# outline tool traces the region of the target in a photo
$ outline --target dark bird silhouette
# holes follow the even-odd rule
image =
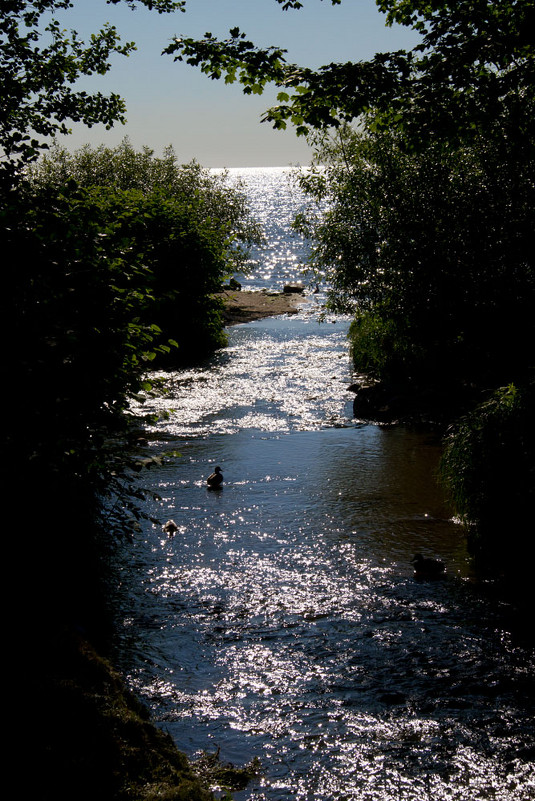
[[[163,526],[163,531],[164,531],[171,536],[175,534],[178,530],[178,527],[174,520],[170,519]]]
[[[223,475],[219,466],[217,466],[212,474],[207,478],[207,482],[208,488],[213,489],[217,489],[221,487],[223,482]]]
[[[445,564],[441,560],[430,558],[425,558],[418,552],[411,560],[411,564],[413,565],[415,577],[437,577],[443,575],[446,569]]]

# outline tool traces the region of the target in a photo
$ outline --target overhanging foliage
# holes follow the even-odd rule
[[[81,122],[90,127],[100,122],[108,129],[116,122],[124,122],[125,104],[116,92],[108,95],[97,92],[89,94],[74,87],[80,76],[103,75],[109,71],[113,54],[128,56],[136,48],[133,42],[122,43],[117,28],[107,24],[91,36],[89,42],[83,42],[75,31],[64,31],[55,14],[73,7],[71,0],[2,0],[0,19],[0,95],[2,99],[0,118],[0,149],[3,153],[1,161],[3,179],[11,180],[23,165],[35,159],[53,135],[70,133],[69,122]],[[184,0],[107,0],[114,5],[124,1],[131,8],[142,5],[161,14],[184,9]]]
[[[378,0],[378,7],[385,15],[386,23],[413,27],[421,36],[421,42],[413,50],[379,54],[370,60],[328,64],[316,70],[288,62],[285,51],[277,47],[259,48],[237,27],[230,30],[230,38],[220,42],[208,33],[201,41],[185,36],[176,39],[163,51],[176,59],[201,68],[210,78],[242,83],[245,93],[261,93],[269,82],[280,88],[279,104],[266,112],[264,119],[281,129],[291,122],[300,134],[354,120],[362,114],[374,113],[377,125],[402,128],[417,142],[426,142],[430,137],[453,138],[477,135],[501,116],[515,118],[513,131],[518,135],[531,129],[535,81],[534,39],[535,7],[533,0],[498,2],[494,0],[464,0],[457,2],[406,0]]]

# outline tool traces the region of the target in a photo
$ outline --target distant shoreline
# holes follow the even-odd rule
[[[225,326],[229,326],[274,316],[297,313],[299,306],[305,302],[307,297],[302,294],[278,292],[279,293],[271,293],[263,291],[256,292],[250,291],[237,291],[224,289],[221,295],[224,307],[223,316]]]

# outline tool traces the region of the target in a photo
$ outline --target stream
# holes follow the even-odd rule
[[[321,297],[308,294],[298,314],[231,327],[228,346],[202,367],[167,374],[167,395],[148,403],[168,416],[148,430],[152,455],[173,449],[181,453],[139,479],[161,498],[145,502],[146,511],[162,520],[173,519],[179,528],[173,537],[149,521],[121,556],[117,608],[117,663],[134,689],[148,703],[154,719],[191,758],[206,750],[239,767],[258,757],[263,772],[233,796],[238,801],[462,801],[527,801],[535,798],[534,644],[516,622],[514,610],[494,592],[493,584],[473,576],[462,530],[445,504],[435,476],[441,447],[436,435],[399,426],[383,427],[353,419],[350,385],[355,379],[347,349],[348,318],[321,316]],[[295,276],[300,244],[271,232],[272,250],[253,289],[272,288],[284,264],[284,280]],[[448,573],[439,580],[416,580],[409,560],[416,552],[444,559]],[[282,204],[281,174],[269,173],[275,188],[268,193],[260,171],[251,176],[251,191],[259,204],[272,196],[275,209]],[[206,489],[206,477],[217,464],[223,469],[224,488],[215,492]]]

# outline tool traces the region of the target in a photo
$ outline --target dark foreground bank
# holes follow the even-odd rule
[[[151,723],[148,710],[125,685],[121,677],[84,637],[69,629],[57,634],[46,663],[39,672],[32,713],[42,731],[35,741],[36,759],[32,761],[32,780],[38,797],[47,801],[61,801],[65,799],[119,801],[212,801],[214,797],[209,785],[229,791],[243,789],[257,770],[256,763],[242,768],[220,763],[218,755],[204,754],[196,763],[190,763],[184,754],[178,751],[171,737]]]
[[[186,757],[177,750],[171,738],[152,724],[146,709],[125,686],[121,678],[105,659],[101,658],[89,643],[78,634],[66,630],[55,635],[56,642],[37,680],[33,714],[42,731],[35,741],[37,756],[33,777],[40,799],[117,799],[121,801],[151,801],[156,798],[168,801],[209,801],[213,796],[195,774]]]

